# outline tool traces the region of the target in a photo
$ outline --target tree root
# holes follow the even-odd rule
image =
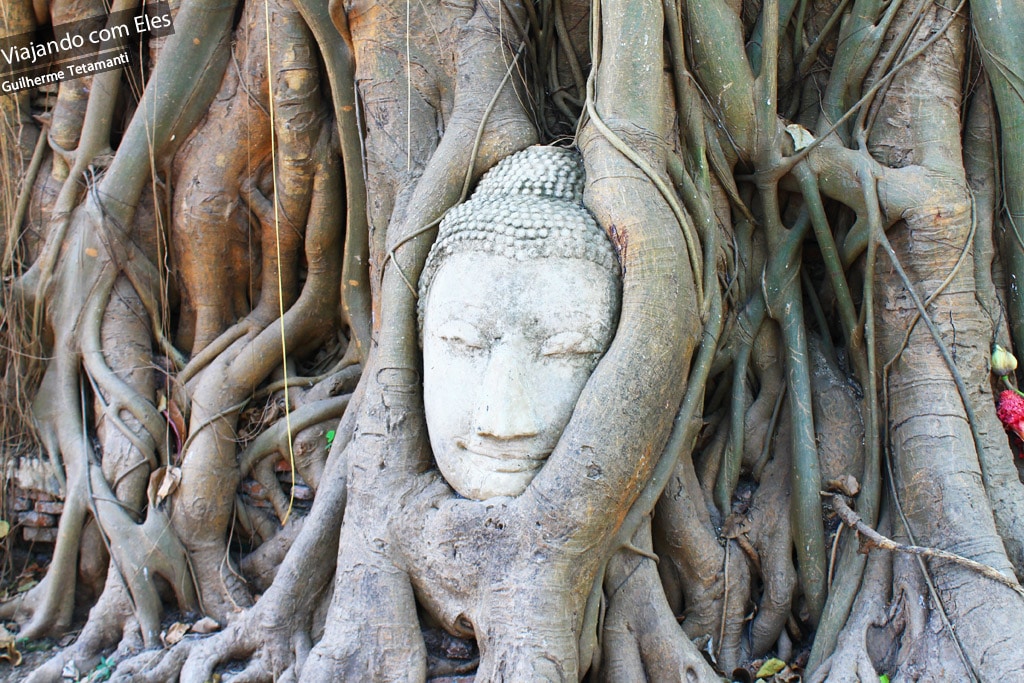
[[[323,625],[316,616],[323,616],[317,606],[323,603],[325,591],[329,591],[340,528],[347,496],[345,471],[347,466],[345,450],[354,421],[350,415],[339,427],[337,437],[326,467],[324,484],[315,498],[312,509],[301,525],[293,521],[290,526],[300,530],[280,565],[273,582],[255,605],[234,618],[224,630],[205,638],[188,637],[166,651],[141,653],[119,665],[113,680],[124,682],[149,681],[161,683],[179,676],[182,683],[205,683],[219,664],[234,660],[251,660],[242,680],[294,680],[304,663],[315,637],[320,635]]]
[[[257,306],[250,315],[252,331],[230,344],[216,359],[191,380],[192,411],[183,460],[181,483],[174,498],[172,520],[176,532],[187,539],[207,613],[223,622],[232,613],[249,605],[249,593],[223,560],[227,556],[226,531],[232,517],[233,499],[226,499],[220,494],[226,484],[234,489],[240,479],[234,432],[236,418],[252,387],[266,379],[283,361],[286,347],[293,348],[299,340],[321,339],[328,334],[339,294],[334,279],[341,260],[340,236],[334,231],[332,222],[340,192],[338,163],[330,149],[330,127],[320,121],[320,136],[314,148],[307,151],[317,160],[314,183],[306,189],[311,195],[305,246],[309,274],[298,299],[277,322],[277,307]],[[275,251],[274,225],[263,225],[264,251]],[[286,254],[288,262],[300,259],[300,254]],[[269,296],[274,287],[265,286],[262,291]],[[234,362],[243,358],[252,362]]]
[[[652,681],[718,682],[719,678],[678,625],[667,601],[653,559],[624,548],[612,558],[605,576],[605,590],[608,595],[608,604],[602,631],[602,654],[599,681]],[[649,520],[634,534],[634,543],[643,551],[652,552]]]
[[[702,638],[711,642],[720,669],[730,671],[742,661],[745,648],[742,625],[751,589],[750,571],[746,557],[735,542],[727,541],[732,545],[727,555],[711,525],[691,459],[681,457],[673,477],[657,505],[655,528],[658,535],[655,547],[662,560],[659,569],[662,581],[669,587],[669,595],[673,609],[680,612],[685,604],[683,629],[690,639]]]
[[[764,468],[760,485],[753,498],[749,515],[749,525],[752,544],[757,552],[762,589],[758,612],[750,626],[750,651],[753,656],[763,656],[775,645],[791,615],[793,599],[797,588],[797,577],[792,557],[793,538],[790,523],[790,469],[789,446],[785,441],[784,430],[780,430],[780,438],[775,450],[775,456]]]
[[[869,649],[868,631],[875,627],[884,627],[889,620],[886,613],[886,602],[892,581],[892,558],[883,553],[873,552],[869,557],[862,585],[849,619],[839,636],[835,650],[809,676],[808,683],[822,683],[826,681],[840,683],[859,683],[865,681],[879,681],[877,666]]]
[[[100,598],[92,609],[83,631],[74,643],[61,650],[33,672],[27,680],[33,683],[57,682],[63,680],[63,673],[70,663],[77,672],[85,673],[89,671],[99,662],[101,654],[113,647],[118,648],[112,658],[119,660],[143,648],[143,640],[139,624],[135,617],[130,595],[119,575],[112,571],[108,576],[106,587]]]

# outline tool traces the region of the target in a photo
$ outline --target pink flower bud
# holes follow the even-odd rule
[[[1024,440],[1024,397],[1015,391],[1007,389],[1000,394],[997,411],[997,415],[1006,428],[1012,431]]]

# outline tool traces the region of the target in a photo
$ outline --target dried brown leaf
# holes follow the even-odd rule
[[[220,624],[215,620],[209,617],[204,617],[191,626],[191,630],[193,633],[202,634],[208,634],[220,630]]]
[[[158,505],[175,491],[180,483],[181,477],[181,470],[177,467],[165,467],[154,472],[154,476],[162,472],[162,478],[159,479],[160,483],[156,493],[156,497],[155,501]]]
[[[189,625],[179,622],[174,622],[162,636],[165,646],[172,646],[181,641],[184,636],[189,632]]]

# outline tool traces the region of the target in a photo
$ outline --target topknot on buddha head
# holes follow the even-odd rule
[[[611,242],[582,203],[584,180],[581,156],[573,150],[548,146],[533,146],[505,158],[483,176],[470,199],[448,211],[441,222],[437,238],[428,256],[419,284],[421,307],[432,280],[448,255],[470,251],[490,253],[521,261],[550,257],[574,258],[590,261],[619,275],[619,266]]]
[[[549,199],[561,199],[578,204],[583,200],[584,178],[581,155],[570,149],[540,145],[527,148],[502,160],[480,180],[474,196],[488,196],[519,195],[527,197],[541,197]]]

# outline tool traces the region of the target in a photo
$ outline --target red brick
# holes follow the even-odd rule
[[[16,496],[9,499],[10,508],[14,511],[26,511],[32,509],[32,503],[28,498],[20,496]]]
[[[254,500],[265,500],[267,497],[266,491],[262,485],[255,481],[250,479],[247,479],[242,481],[239,487],[239,492],[247,495]]]
[[[36,512],[38,512],[53,515],[62,515],[64,503],[60,501],[44,501],[40,500],[35,503],[34,508]]]
[[[19,524],[27,527],[44,528],[52,527],[56,526],[57,520],[54,516],[33,511],[19,513],[17,517]]]
[[[23,527],[23,537],[25,541],[32,542],[55,543],[57,536],[57,528],[45,528]]]

